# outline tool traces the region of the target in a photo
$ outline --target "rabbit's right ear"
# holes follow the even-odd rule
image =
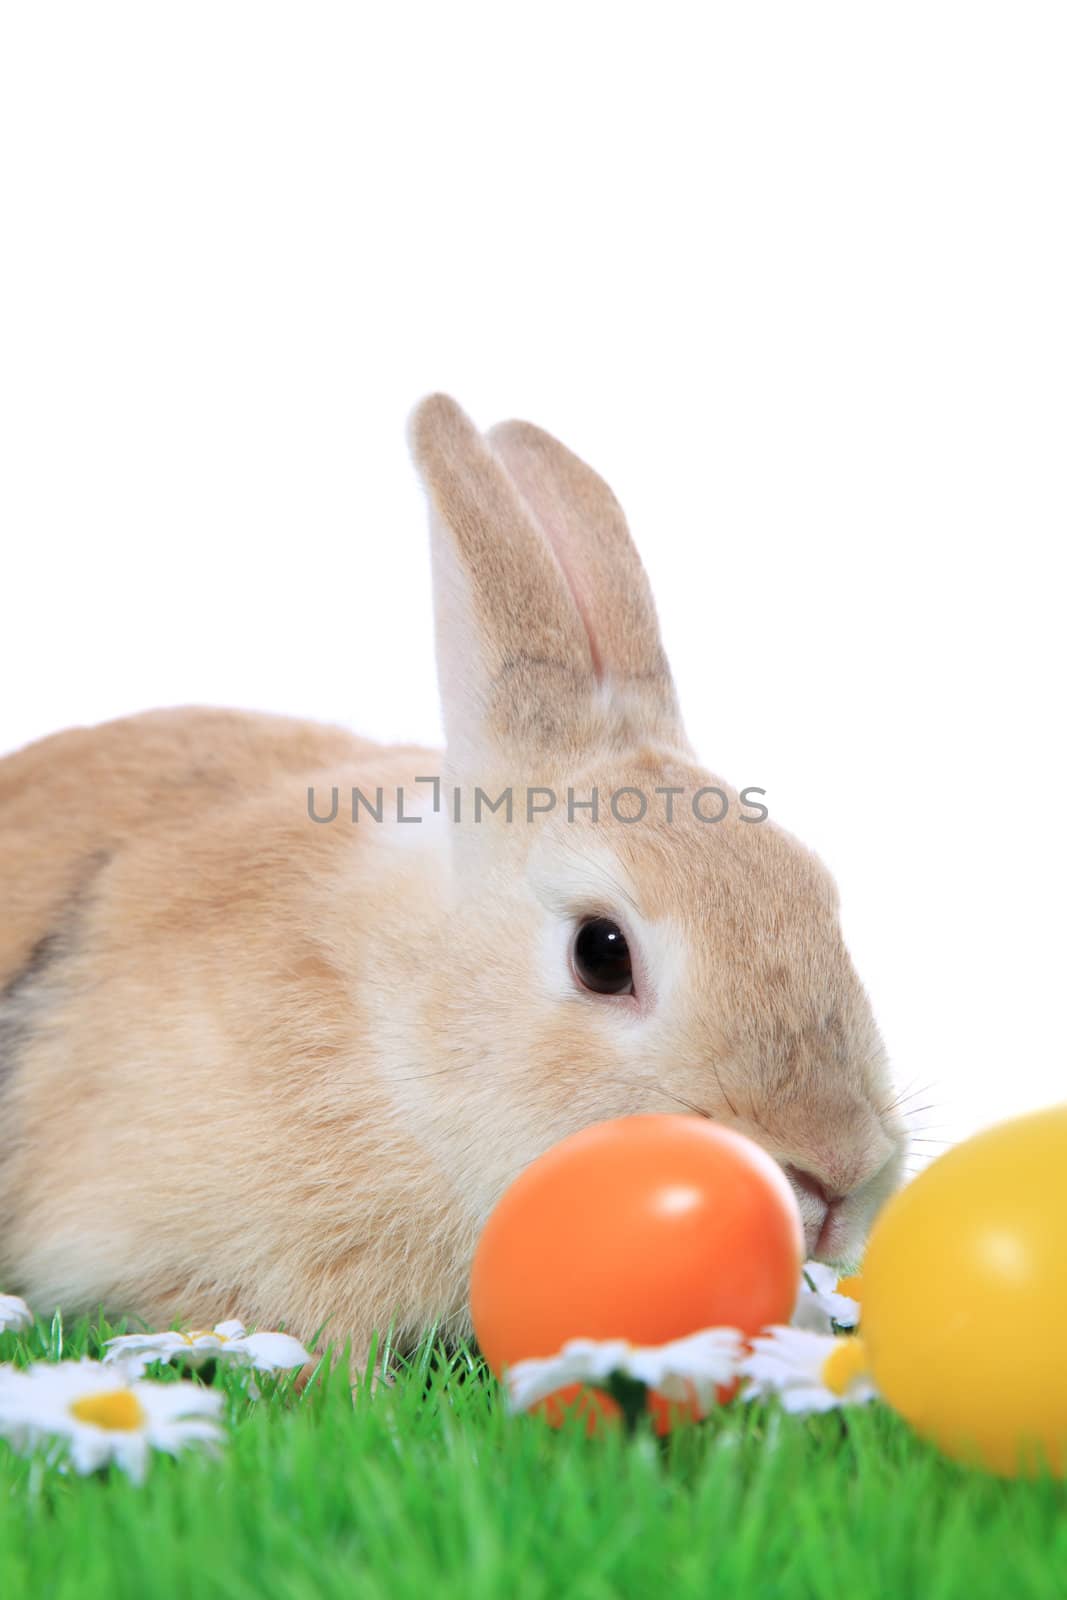
[[[543,769],[579,761],[597,747],[665,736],[684,743],[645,576],[608,487],[556,441],[524,424],[508,424],[485,439],[452,399],[434,394],[417,407],[411,422],[412,450],[430,500],[437,658],[450,766],[467,777],[525,761]],[[630,604],[623,606],[611,592],[613,562]]]
[[[503,760],[579,754],[591,738],[587,715],[596,680],[590,640],[576,602],[553,555],[505,468],[459,406],[447,396],[434,394],[418,406],[411,421],[412,450],[430,498],[436,642],[439,679],[450,765],[464,775],[493,770]]]

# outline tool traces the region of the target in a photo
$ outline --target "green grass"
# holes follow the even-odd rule
[[[1005,1482],[946,1463],[882,1407],[799,1420],[772,1408],[735,1406],[661,1444],[649,1435],[585,1437],[577,1428],[554,1433],[534,1417],[509,1418],[492,1383],[469,1352],[447,1354],[428,1340],[389,1389],[323,1366],[300,1395],[287,1378],[253,1399],[246,1375],[223,1367],[213,1379],[227,1391],[229,1443],[221,1459],[158,1457],[140,1489],[118,1474],[76,1479],[40,1458],[19,1458],[0,1441],[0,1595],[5,1600],[118,1600],[187,1595],[192,1600],[450,1600],[585,1600],[768,1596],[776,1600],[885,1597],[889,1600],[1024,1600],[1067,1596],[1067,1485]],[[109,1329],[54,1325],[0,1338],[0,1361],[96,1354]]]

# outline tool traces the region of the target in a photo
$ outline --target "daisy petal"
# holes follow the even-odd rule
[[[20,1332],[31,1326],[33,1322],[33,1315],[25,1301],[16,1296],[0,1295],[0,1333],[5,1331]]]
[[[167,1362],[178,1358],[196,1367],[210,1360],[230,1361],[247,1364],[264,1371],[286,1370],[303,1365],[314,1359],[300,1342],[291,1335],[273,1332],[247,1334],[243,1324],[235,1319],[218,1324],[213,1330],[184,1334],[172,1331],[156,1334],[118,1336],[107,1342],[105,1362],[120,1362],[128,1373],[138,1376],[153,1359]]]
[[[732,1328],[716,1328],[702,1331],[659,1347],[645,1347],[632,1350],[625,1369],[628,1375],[645,1383],[668,1399],[683,1402],[695,1397],[699,1409],[705,1413],[716,1402],[718,1389],[734,1382],[743,1352],[743,1340],[740,1331]]]
[[[238,1341],[254,1368],[262,1371],[285,1370],[304,1365],[313,1360],[312,1356],[297,1339],[287,1334],[275,1332],[263,1332],[245,1336]]]
[[[837,1292],[838,1269],[811,1260],[803,1265],[797,1301],[790,1325],[800,1330],[829,1335],[836,1325],[843,1328],[853,1328],[859,1323],[860,1307],[855,1300]]]
[[[545,1358],[529,1358],[513,1364],[506,1372],[506,1384],[512,1410],[527,1410],[559,1389],[575,1382],[606,1382],[612,1371],[620,1368],[631,1347],[623,1341],[597,1341],[577,1339],[568,1342],[556,1356]]]
[[[861,1404],[875,1397],[876,1391],[866,1370],[864,1346],[859,1338],[816,1333],[794,1327],[773,1326],[753,1341],[753,1352],[739,1364],[746,1383],[744,1398],[778,1397],[786,1410],[793,1412],[826,1410],[845,1404]]]
[[[734,1382],[743,1350],[742,1334],[736,1329],[715,1327],[659,1346],[634,1346],[623,1340],[598,1341],[581,1339],[569,1341],[556,1356],[518,1362],[507,1371],[506,1378],[511,1408],[525,1411],[559,1389],[576,1382],[605,1387],[615,1372],[639,1382],[669,1400],[684,1401],[695,1399],[699,1409],[705,1413],[716,1402],[718,1390]]]
[[[168,1383],[133,1381],[122,1365],[83,1360],[36,1364],[16,1374],[0,1368],[0,1431],[17,1450],[29,1450],[44,1444],[75,1472],[89,1473],[111,1462],[139,1482],[143,1479],[152,1449],[176,1454],[190,1444],[216,1449],[226,1438],[216,1419],[224,1401],[222,1394],[186,1381]]]
[[[215,1325],[214,1334],[221,1339],[229,1341],[243,1339],[246,1331],[244,1325],[238,1320],[232,1319]]]

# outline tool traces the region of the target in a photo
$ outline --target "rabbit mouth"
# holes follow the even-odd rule
[[[831,1207],[824,1202],[809,1202],[801,1205],[801,1212],[806,1258],[825,1260],[827,1247],[837,1219],[835,1207]]]
[[[815,1208],[808,1206],[802,1207],[802,1220],[806,1255],[808,1259],[839,1267],[854,1265],[856,1256],[862,1252],[865,1229],[857,1229],[858,1220],[854,1208],[851,1216],[846,1214],[846,1196],[829,1202],[820,1201]]]
[[[834,1234],[840,1232],[838,1225],[840,1209],[844,1195],[830,1195],[817,1177],[790,1163],[784,1165],[783,1169],[797,1199],[804,1235],[805,1248],[808,1258],[822,1257],[826,1247],[832,1244]]]
[[[893,1150],[881,1160],[868,1161],[860,1170],[844,1171],[837,1187],[830,1187],[821,1177],[804,1167],[783,1161],[781,1165],[797,1199],[808,1257],[830,1265],[853,1267],[862,1253],[867,1234],[881,1204],[893,1190],[901,1161],[900,1151]]]
[[[811,1226],[805,1223],[805,1237],[810,1257],[831,1263],[840,1255],[849,1229],[847,1221],[841,1214],[843,1200],[835,1200],[824,1207],[822,1219]]]

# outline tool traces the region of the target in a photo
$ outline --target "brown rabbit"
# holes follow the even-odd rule
[[[449,398],[433,396],[413,416],[413,451],[430,498],[437,646],[448,752],[374,745],[342,730],[262,715],[199,709],[160,711],[45,739],[0,762],[0,1286],[20,1290],[41,1310],[110,1307],[162,1326],[178,1316],[203,1324],[230,1314],[307,1336],[323,1321],[359,1349],[393,1317],[402,1338],[435,1320],[466,1331],[468,1267],[480,1228],[505,1186],[539,1151],[584,1124],[637,1111],[692,1109],[746,1132],[770,1152],[794,1182],[812,1253],[854,1264],[873,1214],[899,1178],[906,1140],[870,1007],[841,940],[833,881],[812,854],[697,764],[684,733],[645,575],[614,496],[596,474],[545,432],[515,421],[482,436]]]

